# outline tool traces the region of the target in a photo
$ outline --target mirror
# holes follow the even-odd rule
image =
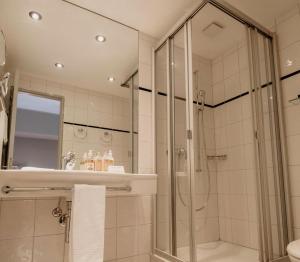
[[[9,168],[32,166],[50,168],[56,168],[55,164],[63,163],[68,152],[74,152],[76,159],[75,169],[83,168],[80,164],[86,153],[92,150],[94,158],[98,151],[101,157],[111,150],[114,160],[114,165],[124,166],[126,172],[137,172],[137,145],[138,61],[138,31],[67,1],[57,0],[46,1],[14,0],[0,1],[0,28],[6,36],[7,59],[5,68],[14,76],[14,83],[13,96],[10,115],[10,128],[8,158],[8,164]],[[50,137],[55,145],[50,146],[49,140],[43,147],[49,162],[38,163],[20,158],[20,140],[24,143],[24,136],[37,140],[40,135],[29,128],[36,128],[44,132],[41,136]],[[53,114],[42,110],[51,105],[56,104],[55,123],[56,133],[52,134],[52,126],[35,120],[35,127],[30,126],[36,115]],[[32,108],[22,108],[24,97],[30,101]],[[30,155],[30,159],[39,154],[39,150],[33,149]],[[23,134],[18,128],[26,128],[30,134]],[[62,164],[60,168],[67,167]]]
[[[0,31],[0,66],[4,66],[6,61],[6,50],[5,39],[3,31]]]

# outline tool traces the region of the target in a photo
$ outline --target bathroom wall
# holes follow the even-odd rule
[[[114,158],[117,165],[124,165],[125,170],[130,170],[130,158],[128,153],[130,142],[130,135],[125,132],[113,131],[100,129],[89,127],[84,127],[73,125],[73,123],[99,127],[109,128],[128,131],[130,125],[129,121],[130,109],[128,98],[113,96],[68,85],[44,79],[38,76],[34,76],[26,73],[21,73],[19,87],[25,89],[53,95],[58,95],[64,97],[64,110],[63,121],[69,123],[64,123],[63,128],[63,133],[62,156],[71,150],[76,153],[77,161],[76,165],[79,170],[79,163],[84,153],[90,149],[103,154],[107,149],[112,149]],[[83,129],[84,136],[77,135],[80,129]]]
[[[257,232],[256,193],[254,163],[254,151],[251,112],[251,103],[249,95],[242,96],[232,101],[228,101],[230,99],[248,91],[250,85],[246,43],[244,41],[226,52],[221,56],[213,60],[212,66],[213,78],[213,95],[214,105],[218,105],[214,108],[216,151],[217,155],[227,155],[227,160],[217,160],[218,194],[220,232],[220,239],[238,244],[246,247],[257,248],[258,237]],[[218,104],[226,101],[226,104]]]
[[[291,11],[277,18],[275,27],[278,37],[279,51],[281,70],[282,84],[283,103],[286,128],[287,147],[289,171],[290,175],[291,200],[293,215],[293,223],[295,236],[296,240],[300,238],[300,157],[300,123],[299,119],[300,109],[300,105],[294,105],[288,102],[291,99],[295,98],[300,92],[300,76],[299,72],[300,68],[300,9],[298,5]]]
[[[58,199],[53,198],[49,199],[3,200],[0,201],[0,245],[1,261],[6,262],[68,262],[68,246],[64,241],[64,227],[60,226],[56,218],[53,217],[51,213],[58,203]],[[149,262],[149,254],[151,250],[151,218],[152,196],[145,196],[111,197],[107,197],[106,204],[104,261],[117,262]]]
[[[153,151],[152,112],[152,95],[151,91],[149,92],[152,88],[152,48],[154,48],[157,40],[143,33],[139,33],[139,88],[140,86],[139,95],[139,116],[138,123],[139,127],[138,146],[138,151],[139,173],[153,173],[154,169],[153,162]]]
[[[0,252],[3,258],[7,258],[2,262],[53,262],[68,262],[68,246],[64,244],[64,230],[57,222],[51,213],[53,208],[57,205],[58,199],[47,199],[5,200],[1,199],[0,204]],[[150,262],[152,227],[152,196],[144,196],[132,196],[108,197],[106,201],[106,219],[104,260],[112,262]],[[120,98],[81,89],[77,87],[64,85],[35,76],[23,73],[20,80],[20,88],[64,96],[65,102],[64,121],[121,129],[128,129],[127,115],[129,111],[127,101]],[[85,151],[91,148],[101,152],[107,147],[112,147],[117,164],[126,164],[128,144],[127,133],[109,132],[112,136],[112,142],[107,143],[107,138],[104,134],[105,130],[87,128],[87,137],[83,140],[74,136],[76,126],[65,124],[63,149],[64,153],[71,149],[75,150],[79,156]],[[153,171],[152,158],[152,116],[152,96],[150,92],[139,90],[139,172],[146,173]],[[151,89],[151,50],[154,40],[147,36],[141,36],[140,41],[139,80],[142,87]]]

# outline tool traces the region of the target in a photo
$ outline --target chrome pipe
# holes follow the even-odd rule
[[[14,192],[33,192],[52,191],[71,191],[73,187],[13,187],[6,185],[1,188],[2,193],[7,194]],[[130,186],[123,186],[119,187],[107,186],[106,189],[108,191],[123,191],[130,192],[132,191],[132,187]]]

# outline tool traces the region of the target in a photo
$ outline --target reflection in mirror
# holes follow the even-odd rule
[[[14,143],[14,147],[13,166],[17,168],[30,167],[39,167],[55,169],[60,166],[61,138],[63,103],[62,98],[46,96],[20,91],[17,97],[17,106],[16,123]]]
[[[75,153],[75,169],[91,169],[82,163],[91,158],[96,159],[112,154],[114,165],[123,166],[126,172],[137,172],[137,115],[138,97],[137,93],[138,65],[138,31],[123,25],[82,8],[69,2],[59,0],[47,1],[0,1],[0,28],[6,36],[7,58],[5,70],[11,72],[14,82],[11,86],[12,96],[11,103],[9,107],[10,124],[8,152],[6,156],[9,169],[15,166],[22,167],[26,165],[50,168],[57,168],[57,163],[62,163],[69,151]],[[30,121],[25,122],[21,117],[17,103],[20,94],[18,90],[24,90],[38,94],[45,97],[54,96],[62,97],[64,103],[62,116],[62,130],[57,141],[61,141],[61,151],[58,145],[58,160],[53,164],[29,161],[20,158],[19,151],[19,128],[22,121],[24,125],[28,125]],[[54,151],[52,147],[44,145],[44,150]]]

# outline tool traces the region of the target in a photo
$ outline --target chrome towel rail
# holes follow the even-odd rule
[[[7,194],[14,192],[31,192],[50,191],[68,191],[72,190],[72,187],[13,187],[6,185],[1,188],[2,193]],[[106,186],[106,190],[109,191],[122,191],[131,192],[132,190],[131,186],[122,186],[118,187],[110,186]]]

